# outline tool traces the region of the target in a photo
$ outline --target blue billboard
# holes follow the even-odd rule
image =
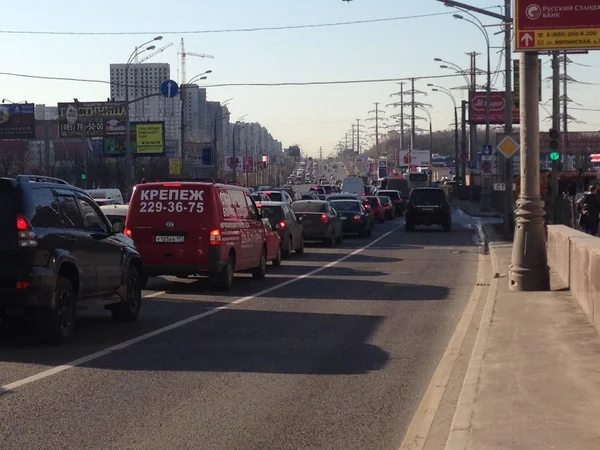
[[[31,139],[35,137],[35,104],[0,104],[0,139]]]

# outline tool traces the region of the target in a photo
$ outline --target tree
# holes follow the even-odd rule
[[[0,171],[2,176],[13,176],[20,173],[24,173],[26,171],[28,158],[27,151],[23,151],[22,149],[8,147],[0,144]]]

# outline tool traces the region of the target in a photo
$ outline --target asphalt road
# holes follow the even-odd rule
[[[475,220],[456,212],[454,229],[450,234],[434,229],[405,233],[401,219],[378,225],[371,239],[346,238],[342,246],[331,249],[310,246],[304,255],[294,255],[279,268],[269,267],[268,278],[259,283],[244,275],[237,276],[234,290],[226,294],[213,290],[205,280],[152,279],[139,321],[134,324],[114,324],[105,311],[90,309],[81,315],[75,340],[67,345],[41,347],[24,332],[4,331],[0,339],[0,389],[12,388],[0,395],[0,449],[208,449],[212,450],[317,449],[397,449],[455,328],[475,283],[479,248]],[[89,358],[94,353],[124,343],[119,347]]]

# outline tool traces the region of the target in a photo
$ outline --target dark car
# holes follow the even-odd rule
[[[262,216],[269,219],[274,230],[278,232],[281,239],[281,245],[282,255],[286,258],[290,256],[292,251],[296,251],[296,253],[300,254],[304,253],[304,246],[303,227],[296,218],[294,211],[288,203],[282,202],[262,202],[260,207],[262,211]]]
[[[330,202],[338,213],[342,221],[342,229],[343,233],[358,233],[359,237],[371,236],[372,232],[373,223],[371,214],[366,210],[361,201],[360,200],[334,200]]]
[[[324,241],[328,246],[332,247],[336,244],[342,244],[342,224],[337,212],[329,202],[318,200],[309,200],[305,201],[298,201],[293,203],[292,207],[299,221],[304,226],[304,237],[306,241],[315,240]]]
[[[406,231],[412,231],[418,225],[440,225],[447,231],[451,231],[452,221],[452,209],[445,192],[440,188],[416,188],[412,190],[407,203],[405,215],[406,221]]]
[[[394,206],[395,211],[396,215],[400,216],[404,213],[405,209],[405,204],[404,200],[400,191],[396,190],[379,190],[376,192],[376,196],[385,196],[391,199]]]
[[[64,341],[71,337],[75,329],[76,309],[88,302],[105,300],[105,306],[116,321],[131,322],[136,320],[140,311],[145,274],[140,253],[119,236],[124,230],[124,224],[119,222],[112,225],[93,199],[84,191],[58,179],[32,175],[21,175],[14,178],[0,178],[0,317],[7,321],[31,320],[40,324],[46,338],[55,343]]]
[[[318,194],[314,191],[308,191],[306,192],[302,192],[301,195],[301,199],[299,200],[318,200],[320,199]]]
[[[251,194],[251,196],[255,202],[255,204],[259,207],[262,202],[271,201],[271,199],[266,195],[262,192],[255,192]]]

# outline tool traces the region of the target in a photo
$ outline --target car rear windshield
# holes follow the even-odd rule
[[[17,236],[16,232],[17,198],[18,195],[17,188],[7,182],[2,182],[0,179],[0,249],[11,249],[16,247],[16,242]]]
[[[374,197],[370,197],[369,196],[368,201],[371,206],[377,206],[379,204],[378,199],[379,198]]]
[[[263,214],[264,214],[268,215],[266,216],[272,221],[270,222],[276,221],[280,221],[284,220],[284,216],[282,208],[279,206],[266,206],[262,205]]]
[[[326,203],[318,202],[296,202],[292,204],[293,211],[297,213],[316,212],[326,212]]]
[[[272,201],[279,202],[283,201],[283,194],[280,192],[269,191],[265,193],[269,198]]]
[[[392,200],[397,200],[402,199],[397,191],[379,191],[378,194],[378,196],[386,196],[390,198]]]
[[[444,192],[440,189],[429,189],[427,190],[414,190],[411,192],[410,199],[411,203],[415,204],[424,203],[433,203],[440,204],[446,202],[446,197]]]
[[[360,211],[360,205],[358,201],[350,200],[336,200],[331,202],[335,209],[342,212],[356,212]]]
[[[390,204],[391,202],[391,201],[390,197],[386,196],[380,196],[379,198],[381,203],[384,204]]]

